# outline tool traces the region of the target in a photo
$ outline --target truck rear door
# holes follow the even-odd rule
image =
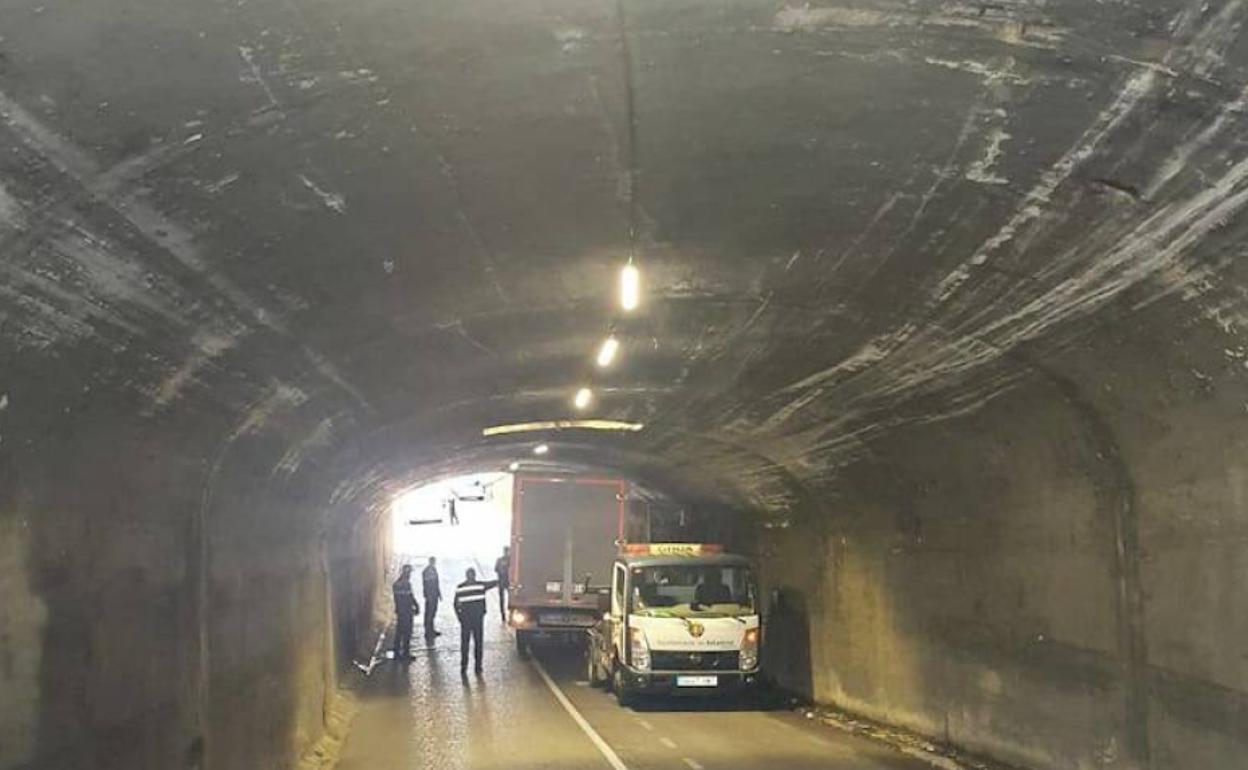
[[[610,588],[611,569],[622,535],[626,484],[621,480],[517,476],[514,508],[513,579],[515,587],[513,603],[552,606],[596,606],[598,590]]]

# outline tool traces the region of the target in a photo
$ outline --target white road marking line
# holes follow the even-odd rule
[[[587,736],[614,770],[629,770],[615,752],[585,719],[565,695],[536,658],[531,658],[532,664],[557,700],[578,726]]]
[[[670,749],[676,750],[677,744],[668,737],[660,737],[659,740],[663,745]]]
[[[644,729],[651,732],[655,729],[652,724],[645,720],[637,717],[638,724]]]
[[[692,770],[705,770],[703,765],[691,758],[686,757],[681,760]]]

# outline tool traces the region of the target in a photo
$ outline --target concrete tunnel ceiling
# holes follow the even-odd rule
[[[966,413],[1075,350],[1063,376],[1095,389],[1105,371],[1088,342],[1117,349],[1154,377],[1182,373],[1191,389],[1243,377],[1241,248],[1248,165],[1243,159],[1244,5],[1238,2],[685,2],[219,2],[6,3],[0,48],[1,339],[6,374],[0,436],[104,407],[154,422],[192,413],[225,441],[269,425],[288,442],[281,470],[309,463],[336,473],[341,494],[374,494],[419,477],[515,460],[540,439],[627,472],[695,480],[689,493],[726,496],[781,515],[810,488],[834,486],[843,467],[895,427]],[[586,383],[596,390],[592,416],[646,424],[636,435],[587,432],[482,439],[487,425],[573,417],[572,392]],[[644,307],[626,316],[615,305],[616,274],[631,254],[644,274]],[[592,356],[611,329],[624,343],[616,366],[595,372]]]

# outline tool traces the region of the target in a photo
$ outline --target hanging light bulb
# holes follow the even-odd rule
[[[604,368],[609,366],[613,363],[619,348],[619,341],[613,336],[609,336],[602,344],[598,352],[596,360],[598,366]]]
[[[636,310],[640,303],[641,279],[639,269],[631,262],[622,268],[620,276],[620,300],[622,308],[626,311]]]
[[[574,399],[574,406],[578,409],[584,409],[589,406],[592,400],[592,391],[586,387],[581,387],[576,393]]]

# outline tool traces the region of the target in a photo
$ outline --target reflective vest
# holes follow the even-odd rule
[[[484,616],[486,608],[486,594],[489,589],[497,585],[497,581],[466,581],[457,587],[454,600],[454,607],[461,620],[475,620]]]

